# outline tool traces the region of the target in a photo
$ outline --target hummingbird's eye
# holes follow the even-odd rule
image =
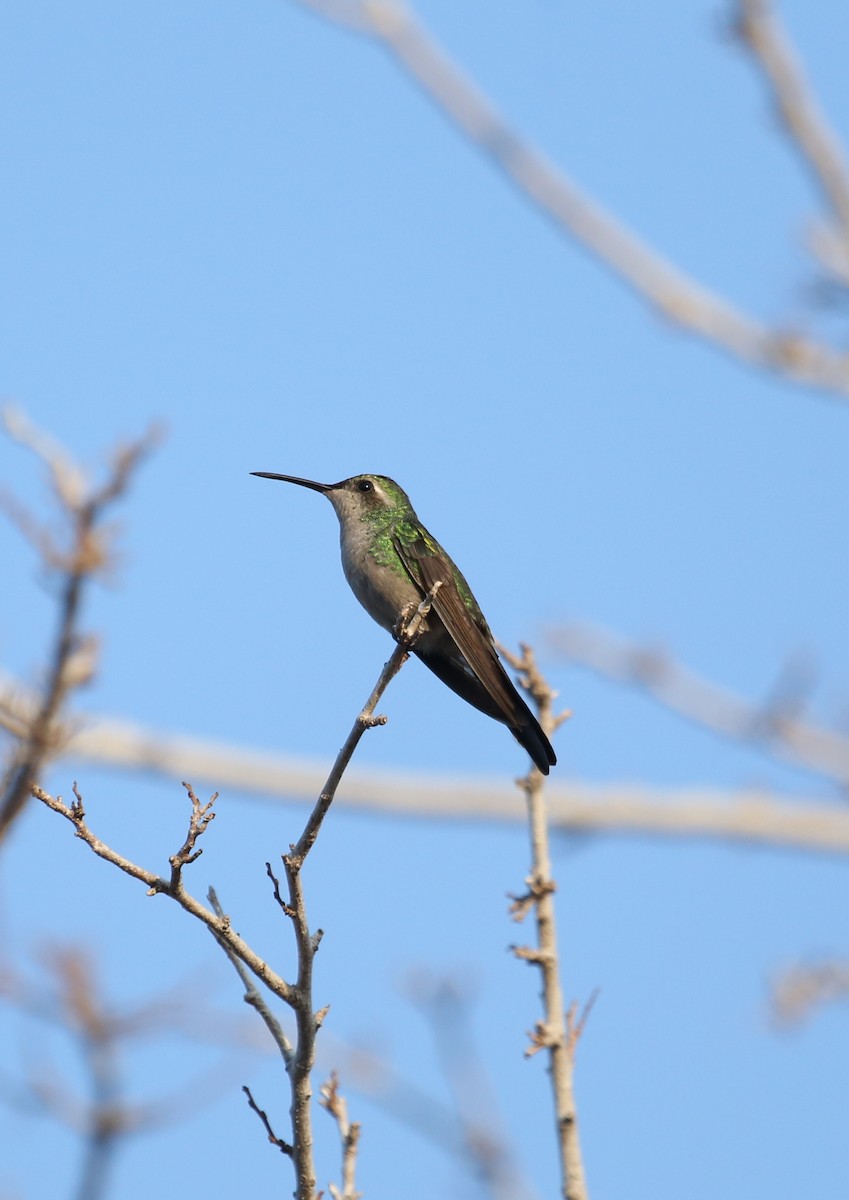
[[[365,479],[360,481],[357,486],[359,491],[362,493],[366,493],[373,490],[373,483],[369,480]]]

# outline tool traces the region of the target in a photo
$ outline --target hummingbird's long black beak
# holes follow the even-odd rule
[[[329,485],[310,480],[304,478],[275,473],[265,472],[251,472],[252,475],[269,479],[290,482],[316,491],[325,494],[331,489],[333,485]]]

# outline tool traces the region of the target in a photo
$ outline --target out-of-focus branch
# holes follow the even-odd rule
[[[96,641],[80,635],[79,619],[85,585],[108,570],[112,559],[103,514],[123,495],[138,464],[151,447],[156,435],[151,434],[114,452],[108,476],[100,487],[91,485],[63,451],[15,410],[5,410],[2,417],[8,434],[37,455],[48,470],[59,507],[64,547],[57,543],[47,528],[29,516],[9,494],[0,494],[0,503],[40,554],[44,568],[59,578],[59,619],[43,694],[31,711],[25,727],[5,725],[19,738],[12,759],[0,783],[0,842],[28,799],[41,766],[56,750],[62,738],[57,719],[69,692],[91,680],[96,664]]]
[[[434,1130],[434,1117],[439,1111],[432,1100],[424,1098],[407,1084],[396,1080],[394,1094],[388,1089],[385,1106],[398,1117],[406,1109],[412,1109],[415,1118],[408,1123],[419,1133],[429,1134],[444,1151],[453,1152],[493,1200],[530,1200],[533,1194],[530,1184],[522,1176],[506,1130],[494,1103],[495,1090],[485,1065],[477,1051],[472,1025],[468,989],[455,979],[434,977],[426,970],[418,969],[410,973],[405,983],[405,991],[428,1021],[442,1073],[452,1095],[453,1107],[446,1109],[444,1119],[451,1133]],[[385,1075],[385,1071],[378,1069],[377,1076]]]
[[[849,964],[844,960],[828,960],[815,964],[799,964],[776,977],[772,983],[770,1000],[771,1016],[777,1026],[799,1025],[816,1010],[828,1004],[845,1003],[849,1000]]]
[[[844,788],[849,787],[849,738],[839,733],[810,724],[797,715],[798,699],[791,689],[781,687],[765,703],[757,704],[744,699],[689,670],[661,651],[630,642],[602,628],[581,624],[555,630],[549,639],[553,648],[569,661],[586,667],[607,678],[642,688],[666,707],[689,720],[724,737],[761,746],[774,754],[831,780]]]
[[[775,5],[769,0],[738,0],[736,27],[743,44],[749,49],[770,87],[777,112],[801,158],[809,167],[815,183],[820,188],[837,224],[837,244],[842,248],[839,254],[825,256],[826,265],[845,278],[849,254],[849,166],[842,145],[820,109],[791,43],[782,29],[775,12]],[[821,240],[813,244],[816,250],[829,242]]]
[[[30,979],[12,966],[0,963],[0,998],[26,1016],[51,1024],[70,1037],[81,1053],[89,1096],[79,1100],[63,1082],[56,1064],[29,1070],[21,1086],[4,1088],[20,1104],[51,1115],[84,1138],[85,1148],[76,1196],[81,1200],[97,1200],[108,1193],[109,1168],[122,1144],[131,1136],[179,1119],[215,1097],[221,1082],[209,1078],[192,1080],[177,1093],[141,1104],[128,1102],[123,1057],[128,1042],[142,1038],[151,1040],[183,1026],[173,1021],[189,1008],[194,1021],[183,1028],[190,1034],[203,1017],[197,997],[183,997],[181,1005],[163,998],[125,1008],[109,1002],[90,956],[84,947],[52,946],[41,956],[45,975]]]
[[[668,788],[626,783],[601,784],[575,781],[548,785],[547,794],[552,829],[559,832],[719,839],[825,853],[849,854],[849,815],[844,808],[803,797],[785,797],[760,789],[723,789],[694,785]],[[153,772],[171,780],[194,778],[210,785],[217,780],[237,796],[247,793],[298,805],[321,790],[326,770],[319,764],[245,747],[231,746],[152,730],[107,718],[89,717],[86,726],[66,735],[60,757],[86,760],[131,771]],[[482,820],[514,823],[525,820],[512,787],[495,778],[442,776],[421,770],[413,774],[351,768],[346,772],[345,783],[333,803],[372,812],[437,820]],[[27,693],[8,682],[0,688],[0,715],[26,711]]]
[[[522,921],[531,910],[534,914],[537,939],[535,946],[513,947],[517,957],[538,967],[542,976],[543,1018],[536,1022],[527,1056],[543,1051],[547,1053],[555,1108],[556,1128],[561,1168],[561,1194],[565,1200],[586,1200],[588,1194],[580,1142],[574,1083],[575,1052],[583,1022],[576,1025],[571,1014],[567,1022],[562,993],[554,895],[556,888],[552,873],[548,835],[548,822],[543,775],[533,768],[519,783],[527,802],[532,862],[525,895],[515,898],[510,910],[515,920]],[[553,715],[553,703],[556,696],[539,671],[530,647],[522,646],[522,657],[506,654],[507,659],[520,674],[522,684],[534,700],[542,728],[550,737],[570,714]]]
[[[406,6],[396,0],[295,0],[334,23],[371,37],[380,44],[455,126],[503,172],[532,203],[585,246],[665,318],[736,357],[804,384],[849,395],[849,354],[794,332],[771,328],[740,311],[723,298],[700,285],[587,196],[549,158],[523,140],[493,106],[486,96],[467,78]]]

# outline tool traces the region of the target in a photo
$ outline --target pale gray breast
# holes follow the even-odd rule
[[[366,523],[357,520],[341,522],[340,541],[343,568],[347,581],[358,600],[376,622],[391,633],[403,609],[411,603],[418,604],[420,597],[419,591],[407,577],[376,561],[370,552],[371,533]]]

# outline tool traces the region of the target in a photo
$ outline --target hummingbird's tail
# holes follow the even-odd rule
[[[519,696],[520,703],[526,708],[526,721],[521,725],[508,724],[516,739],[528,753],[535,765],[543,775],[549,775],[550,767],[556,765],[556,755],[549,740],[536,719]]]
[[[549,740],[532,712],[514,686],[493,651],[492,657],[493,675],[497,674],[497,689],[493,686],[487,687],[470,669],[467,662],[458,656],[449,657],[442,653],[433,653],[419,643],[412,650],[427,667],[458,695],[480,711],[507,726],[543,775],[549,775],[550,767],[556,764],[556,756]]]

